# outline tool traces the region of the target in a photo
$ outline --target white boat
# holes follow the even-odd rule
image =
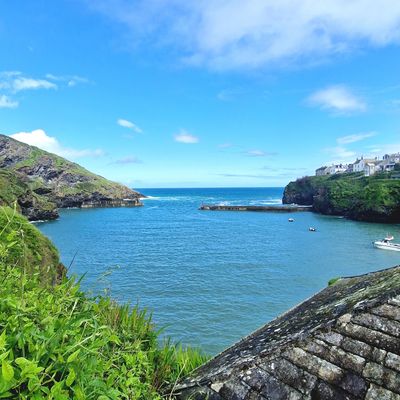
[[[289,222],[294,222],[294,219],[293,218],[289,218],[288,221]]]
[[[388,234],[388,236],[381,240],[373,242],[374,247],[379,249],[395,251],[400,251],[400,244],[396,243],[394,243],[391,241],[395,238],[394,237],[390,235],[390,237]]]

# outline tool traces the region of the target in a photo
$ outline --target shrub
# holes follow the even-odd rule
[[[79,289],[79,282],[64,277],[61,283],[53,285],[42,279],[43,260],[38,257],[24,257],[24,251],[31,248],[29,241],[33,231],[35,237],[39,232],[24,219],[15,214],[0,231],[0,398],[17,399],[52,399],[56,400],[79,399],[159,399],[166,390],[170,390],[177,380],[204,362],[207,358],[195,350],[184,349],[169,342],[159,343],[158,334],[146,310],[117,304],[107,296],[89,297]],[[20,235],[18,229],[29,234]]]

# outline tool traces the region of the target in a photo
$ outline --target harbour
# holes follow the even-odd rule
[[[223,205],[219,204],[215,205],[203,204],[199,208],[199,210],[206,211],[241,211],[264,212],[297,212],[312,211],[312,206],[292,205],[262,205],[264,206],[256,205]]]

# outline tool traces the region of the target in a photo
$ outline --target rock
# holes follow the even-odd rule
[[[290,183],[286,186],[282,200],[284,204],[311,205],[315,212],[327,215],[340,215],[355,220],[386,223],[400,223],[400,179],[389,179],[385,174],[368,177],[357,174],[337,174],[329,176],[318,176],[304,177]]]
[[[137,192],[132,190],[125,186],[108,180],[92,173],[77,164],[58,156],[17,141],[7,136],[0,135],[0,171],[2,171],[2,182],[0,179],[0,203],[11,205],[17,202],[21,212],[31,220],[38,220],[53,219],[58,217],[57,208],[76,207],[129,207],[142,205],[140,198],[144,196]],[[11,186],[9,182],[14,182]]]

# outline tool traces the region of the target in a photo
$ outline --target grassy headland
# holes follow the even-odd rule
[[[0,202],[9,205],[16,200],[22,213],[31,220],[46,219],[53,219],[58,217],[57,207],[80,207],[84,205],[102,206],[107,205],[122,205],[128,199],[130,205],[134,205],[141,195],[125,186],[108,180],[87,170],[79,165],[54,154],[49,153],[36,147],[25,144],[4,135],[0,135]]]
[[[395,171],[390,173],[381,173],[368,177],[356,173],[350,174],[339,174],[333,175],[304,177],[289,183],[285,189],[283,199],[284,204],[296,203],[303,205],[312,205],[315,212],[330,215],[342,215],[351,219],[375,222],[400,223],[400,180],[398,176],[399,172]]]
[[[58,254],[52,243],[24,218],[10,208],[0,208],[0,215],[0,379],[0,398],[17,399],[101,399],[158,399],[167,396],[176,381],[204,362],[207,358],[196,351],[173,345],[169,342],[159,343],[157,331],[147,311],[127,305],[120,306],[106,296],[90,297],[83,293],[73,278],[68,279],[60,273],[60,264]],[[57,284],[53,284],[55,275],[61,278]]]

